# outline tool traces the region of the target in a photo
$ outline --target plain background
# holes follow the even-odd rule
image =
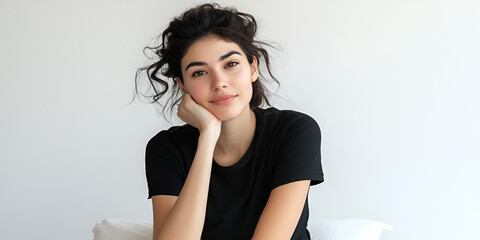
[[[382,240],[477,239],[480,211],[479,169],[480,119],[480,2],[463,0],[437,1],[432,0],[386,1],[381,0],[263,1],[220,1],[252,14],[259,20],[259,38],[275,43],[279,50],[272,50],[273,70],[282,83],[273,102],[280,109],[293,109],[307,113],[317,120],[323,132],[323,163],[326,182],[312,188],[310,194],[311,219],[364,218],[379,220],[393,225],[395,231],[383,233]],[[148,62],[142,52],[167,25],[172,18],[193,5],[192,1],[120,1],[0,0],[0,239],[62,239],[79,240],[92,239],[91,230],[95,223],[105,218],[152,220],[151,203],[148,199],[144,171],[144,152],[147,141],[155,134],[170,125],[157,113],[155,107],[137,100],[128,105],[133,95],[135,69]]]

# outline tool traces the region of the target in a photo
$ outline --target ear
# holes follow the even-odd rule
[[[180,88],[182,92],[182,93],[186,93],[186,91],[184,86],[180,78],[178,77],[176,77],[175,80]]]
[[[252,62],[250,65],[251,69],[251,82],[255,82],[258,78],[259,74],[258,69],[258,62],[256,57],[254,56],[252,56],[253,61]]]

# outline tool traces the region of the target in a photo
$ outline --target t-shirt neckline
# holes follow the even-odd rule
[[[259,129],[262,127],[259,127],[263,119],[263,115],[261,113],[262,109],[257,108],[253,110],[256,118],[256,122],[254,135],[250,144],[245,154],[241,157],[239,161],[238,161],[232,165],[228,166],[223,166],[219,165],[213,158],[213,168],[217,169],[221,171],[234,171],[239,169],[247,163],[252,157],[254,155],[256,140],[259,136]]]

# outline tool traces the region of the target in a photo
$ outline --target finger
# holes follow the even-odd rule
[[[195,101],[190,94],[186,93],[183,97],[183,100],[186,102],[183,104],[188,104],[193,102],[197,103]]]
[[[184,96],[189,100],[187,101],[191,101],[195,103],[195,104],[199,104],[198,103],[189,93],[186,93]]]
[[[185,120],[180,113],[177,113],[177,115],[182,121],[187,122]]]
[[[183,95],[179,104],[179,106],[183,106],[187,103],[185,102],[188,102],[188,98],[191,98],[188,93],[187,93]]]

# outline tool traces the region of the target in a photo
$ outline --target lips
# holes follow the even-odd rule
[[[235,95],[225,94],[227,95],[222,95],[214,98],[211,100],[209,101],[215,104],[221,105],[228,104],[233,101],[236,97],[236,95]]]

